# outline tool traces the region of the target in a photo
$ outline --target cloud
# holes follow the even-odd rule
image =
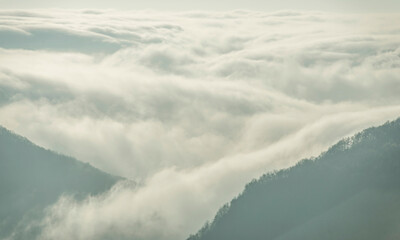
[[[182,239],[194,232],[203,224],[205,220],[214,214],[219,206],[229,199],[235,196],[254,175],[275,169],[290,166],[296,162],[299,158],[315,154],[323,147],[327,146],[341,136],[352,130],[361,128],[376,120],[375,116],[390,116],[393,110],[400,111],[399,106],[395,109],[390,108],[373,111],[339,114],[327,117],[261,150],[246,154],[241,154],[231,157],[223,158],[216,162],[190,170],[179,170],[175,168],[167,168],[155,174],[138,189],[131,189],[118,185],[110,192],[99,197],[87,199],[83,202],[77,202],[73,199],[63,198],[49,212],[48,217],[43,221],[46,227],[41,239],[106,239],[111,236],[121,239]],[[84,226],[84,230],[77,231],[77,226]],[[363,119],[360,123],[359,118]]]
[[[110,39],[100,36],[85,36],[84,33],[69,31],[64,31],[59,29],[55,29],[37,28],[39,29],[21,30],[16,30],[12,29],[8,31],[4,30],[0,31],[0,45],[4,48],[39,49],[51,50],[68,51],[72,50],[82,52],[114,52],[121,48],[120,44],[114,42]]]
[[[37,10],[33,11],[0,11],[0,32],[9,38],[0,42],[0,124],[46,147],[90,163],[105,171],[135,180],[139,186],[133,189],[121,183],[108,193],[79,202],[66,197],[50,208],[44,221],[43,239],[107,239],[111,233],[121,239],[183,239],[201,227],[205,220],[210,219],[219,207],[241,191],[245,183],[265,172],[293,165],[302,158],[317,155],[341,138],[369,126],[379,124],[399,116],[400,68],[400,29],[393,22],[400,20],[398,15],[342,15],[313,12],[286,11],[270,13],[248,11],[163,13],[150,11],[123,12],[113,11],[90,11]]]

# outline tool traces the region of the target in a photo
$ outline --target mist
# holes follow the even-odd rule
[[[50,208],[44,221],[43,239],[102,239],[115,232],[119,239],[183,239],[200,228],[225,203],[242,191],[246,183],[266,172],[291,166],[303,158],[317,155],[335,142],[360,130],[398,117],[400,112],[400,37],[399,14],[338,14],[322,12],[298,11],[260,12],[248,11],[203,12],[199,11],[181,12],[94,10],[2,10],[0,16],[0,124],[44,147],[89,163],[103,171],[135,181],[136,189],[119,184],[103,195],[79,201],[66,197]]]

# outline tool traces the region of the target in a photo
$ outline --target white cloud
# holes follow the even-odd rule
[[[61,200],[49,213],[43,238],[60,239],[93,239],[106,238],[110,231],[130,239],[182,239],[199,228],[224,203],[240,192],[246,182],[269,170],[290,166],[302,158],[318,154],[339,139],[364,128],[398,117],[400,112],[400,32],[395,22],[400,20],[398,15],[339,15],[314,12],[286,12],[269,13],[242,11],[218,13],[190,12],[184,13],[85,11],[0,11],[0,33],[9,39],[0,41],[0,96],[0,123],[41,145],[90,163],[103,170],[130,178],[141,183],[135,190],[119,184],[109,193],[77,203],[70,199]],[[37,45],[21,40],[33,36],[38,40]],[[17,35],[22,38],[14,43],[8,41]]]

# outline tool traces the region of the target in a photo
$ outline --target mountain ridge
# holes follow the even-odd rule
[[[63,195],[70,195],[77,199],[82,199],[88,196],[102,193],[106,191],[123,178],[111,175],[101,171],[87,163],[80,162],[74,158],[60,154],[36,145],[26,138],[16,134],[0,125],[0,239],[11,237],[16,240],[19,239],[33,239],[41,229],[34,229],[27,231],[14,231],[18,228],[27,228],[31,220],[36,221],[40,220],[44,213],[44,209],[54,203]]]
[[[274,239],[279,240],[326,239],[399,239],[400,233],[400,208],[397,204],[400,200],[400,118],[378,127],[369,128],[351,137],[343,139],[316,158],[302,160],[293,167],[265,174],[261,177],[247,184],[243,192],[219,210],[212,222],[207,224],[194,235],[190,236],[188,240],[205,240]],[[391,206],[390,210],[381,206]]]

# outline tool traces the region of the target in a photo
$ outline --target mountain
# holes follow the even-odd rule
[[[370,128],[339,142],[317,158],[303,160],[296,165],[288,169],[266,174],[246,186],[244,192],[220,209],[212,222],[207,224],[196,234],[190,237],[189,240],[330,240],[391,240],[400,239],[400,119],[378,127]]]
[[[58,154],[35,145],[26,139],[13,133],[0,126],[0,239],[5,239],[13,233],[12,239],[33,239],[38,229],[32,229],[28,231],[14,231],[18,228],[25,227],[24,223],[28,223],[33,219],[38,221],[43,214],[44,208],[56,202],[62,194],[73,195],[76,199],[81,199],[87,196],[101,193],[111,188],[121,178],[110,175],[99,170],[86,163],[80,162],[72,158]]]

